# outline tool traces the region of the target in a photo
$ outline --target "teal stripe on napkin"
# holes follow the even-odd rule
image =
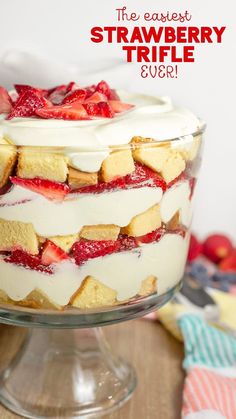
[[[184,338],[185,348],[185,358],[183,366],[186,369],[195,365],[200,365],[213,368],[232,367],[236,367],[236,339],[207,324],[201,317],[195,314],[183,314],[178,320],[178,324],[181,329]]]

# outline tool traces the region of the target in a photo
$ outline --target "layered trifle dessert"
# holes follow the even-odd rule
[[[82,88],[73,82],[50,89],[43,89],[25,85],[15,85],[15,89],[9,92],[0,87],[0,300],[2,304],[9,304],[39,309],[95,309],[133,302],[152,294],[161,295],[174,287],[182,278],[188,249],[189,236],[188,231],[192,217],[191,206],[199,160],[202,132],[201,121],[187,110],[175,108],[168,99],[116,91],[103,81],[98,84]]]

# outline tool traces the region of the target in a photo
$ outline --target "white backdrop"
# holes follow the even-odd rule
[[[202,169],[197,190],[196,208],[193,228],[201,237],[212,231],[226,231],[236,240],[236,146],[235,125],[236,121],[235,104],[235,71],[236,65],[235,42],[236,38],[235,21],[235,0],[220,1],[210,0],[133,0],[122,1],[112,0],[42,0],[38,1],[28,0],[0,0],[1,23],[0,28],[0,84],[19,82],[54,84],[61,81],[68,81],[73,75],[82,80],[86,79],[92,82],[102,77],[130,90],[171,96],[174,102],[187,107],[206,120],[208,126],[206,134],[206,139]],[[136,67],[127,65],[122,62],[124,55],[120,47],[114,44],[92,44],[89,38],[91,26],[117,25],[115,8],[125,6],[130,10],[159,12],[168,10],[178,12],[188,10],[193,16],[191,24],[207,26],[227,26],[222,45],[200,45],[196,47],[196,62],[181,65],[178,79],[142,79]],[[27,55],[18,54],[18,51],[35,54],[37,58],[29,60]],[[99,69],[99,75],[92,74]]]

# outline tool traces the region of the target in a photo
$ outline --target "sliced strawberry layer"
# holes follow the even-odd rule
[[[162,177],[147,167],[141,164],[136,162],[135,165],[135,171],[128,175],[121,177],[110,182],[101,182],[96,185],[82,187],[78,189],[74,189],[70,192],[75,193],[96,193],[94,194],[101,193],[107,191],[143,187],[143,186],[152,187],[160,187],[164,192],[167,187],[166,183]]]
[[[70,192],[73,193],[92,193],[97,194],[102,193],[106,191],[110,191],[114,190],[125,189],[126,187],[125,183],[124,178],[119,178],[115,180],[107,183],[103,182],[99,183],[96,185],[87,186],[76,189],[71,190]]]
[[[14,250],[8,257],[4,258],[4,261],[9,263],[13,263],[23,267],[42,272],[50,274],[53,274],[53,271],[51,267],[46,266],[42,265],[41,257],[39,256],[31,255],[26,252],[22,250]]]
[[[14,176],[16,177],[10,177],[12,183],[31,190],[44,196],[48,199],[55,200],[59,200],[59,201],[63,200],[68,193],[69,193],[69,189],[68,185],[61,183],[56,182],[45,179],[38,178],[30,179],[25,179],[21,178]]]
[[[124,251],[131,250],[137,247],[138,247],[138,243],[137,238],[125,235],[120,235],[118,240],[119,242],[119,251]]]
[[[22,91],[12,109],[10,113],[8,114],[7,119],[9,120],[15,117],[27,117],[35,115],[36,111],[37,110],[44,107],[48,106],[48,102],[41,94],[37,89],[32,88],[28,88]]]
[[[80,240],[73,245],[72,252],[74,257],[77,264],[80,265],[89,259],[98,258],[96,257],[104,256],[109,254],[114,253],[119,250],[119,242],[117,241],[113,241],[109,240],[105,241],[98,241]]]
[[[47,119],[53,119],[74,120],[84,120],[89,119],[89,117],[85,109],[81,103],[75,102],[74,103],[61,105],[45,108],[43,108],[36,110],[36,114],[42,118]]]
[[[136,239],[139,245],[140,244],[147,244],[153,242],[159,241],[165,233],[167,231],[163,228],[159,228],[159,229],[153,231],[142,236],[137,237]]]
[[[48,240],[43,244],[41,260],[43,265],[49,265],[55,263],[61,262],[63,260],[69,259],[69,256],[59,247],[56,244],[49,240]]]
[[[4,113],[8,113],[11,112],[12,106],[12,102],[10,97],[6,89],[0,86],[0,114]]]
[[[136,162],[135,165],[135,171],[125,177],[125,184],[130,186],[131,185],[139,184],[141,183],[145,183],[145,186],[156,187],[161,187],[163,191],[165,191],[167,187],[165,180],[157,173],[153,171],[149,168],[148,167]]]

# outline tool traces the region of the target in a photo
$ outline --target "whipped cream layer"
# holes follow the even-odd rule
[[[105,256],[88,261],[84,265],[80,267],[71,262],[62,262],[56,266],[54,275],[48,275],[35,271],[25,269],[16,265],[0,261],[0,289],[6,292],[9,297],[16,301],[22,300],[32,291],[36,288],[41,289],[51,300],[60,305],[64,305],[68,304],[71,297],[79,287],[82,281],[87,275],[91,275],[105,284],[118,292],[118,300],[124,300],[132,297],[137,294],[140,288],[142,280],[151,275],[157,276],[158,295],[161,295],[171,288],[182,278],[184,270],[187,255],[189,238],[186,236],[184,240],[180,235],[172,234],[167,234],[157,243],[144,245],[137,250],[124,252]]]
[[[54,202],[24,188],[16,186],[0,200],[0,218],[11,221],[19,221],[27,223],[32,223],[37,233],[42,236],[48,237],[56,235],[77,234],[84,225],[109,224],[113,224],[123,227],[128,225],[133,217],[145,211],[154,205],[160,203],[161,213],[163,221],[168,222],[179,209],[180,211],[181,222],[188,227],[191,217],[190,203],[189,199],[190,191],[189,182],[185,181],[172,187],[163,194],[162,189],[158,188],[142,187],[140,188],[109,192],[101,194],[77,194],[73,199],[62,202]],[[15,197],[17,204],[13,205]]]
[[[128,143],[134,135],[140,136],[149,137],[159,140],[166,140],[191,134],[197,131],[200,127],[201,123],[195,115],[186,109],[177,108],[173,107],[169,99],[160,98],[146,95],[129,93],[120,91],[119,94],[123,102],[134,104],[134,108],[126,112],[120,114],[111,119],[101,118],[85,121],[70,121],[49,119],[49,120],[37,118],[15,118],[11,120],[5,120],[5,116],[1,114],[0,121],[0,137],[4,136],[10,139],[14,143],[18,145],[39,146],[72,146],[87,149],[100,149],[112,145],[122,145]]]

